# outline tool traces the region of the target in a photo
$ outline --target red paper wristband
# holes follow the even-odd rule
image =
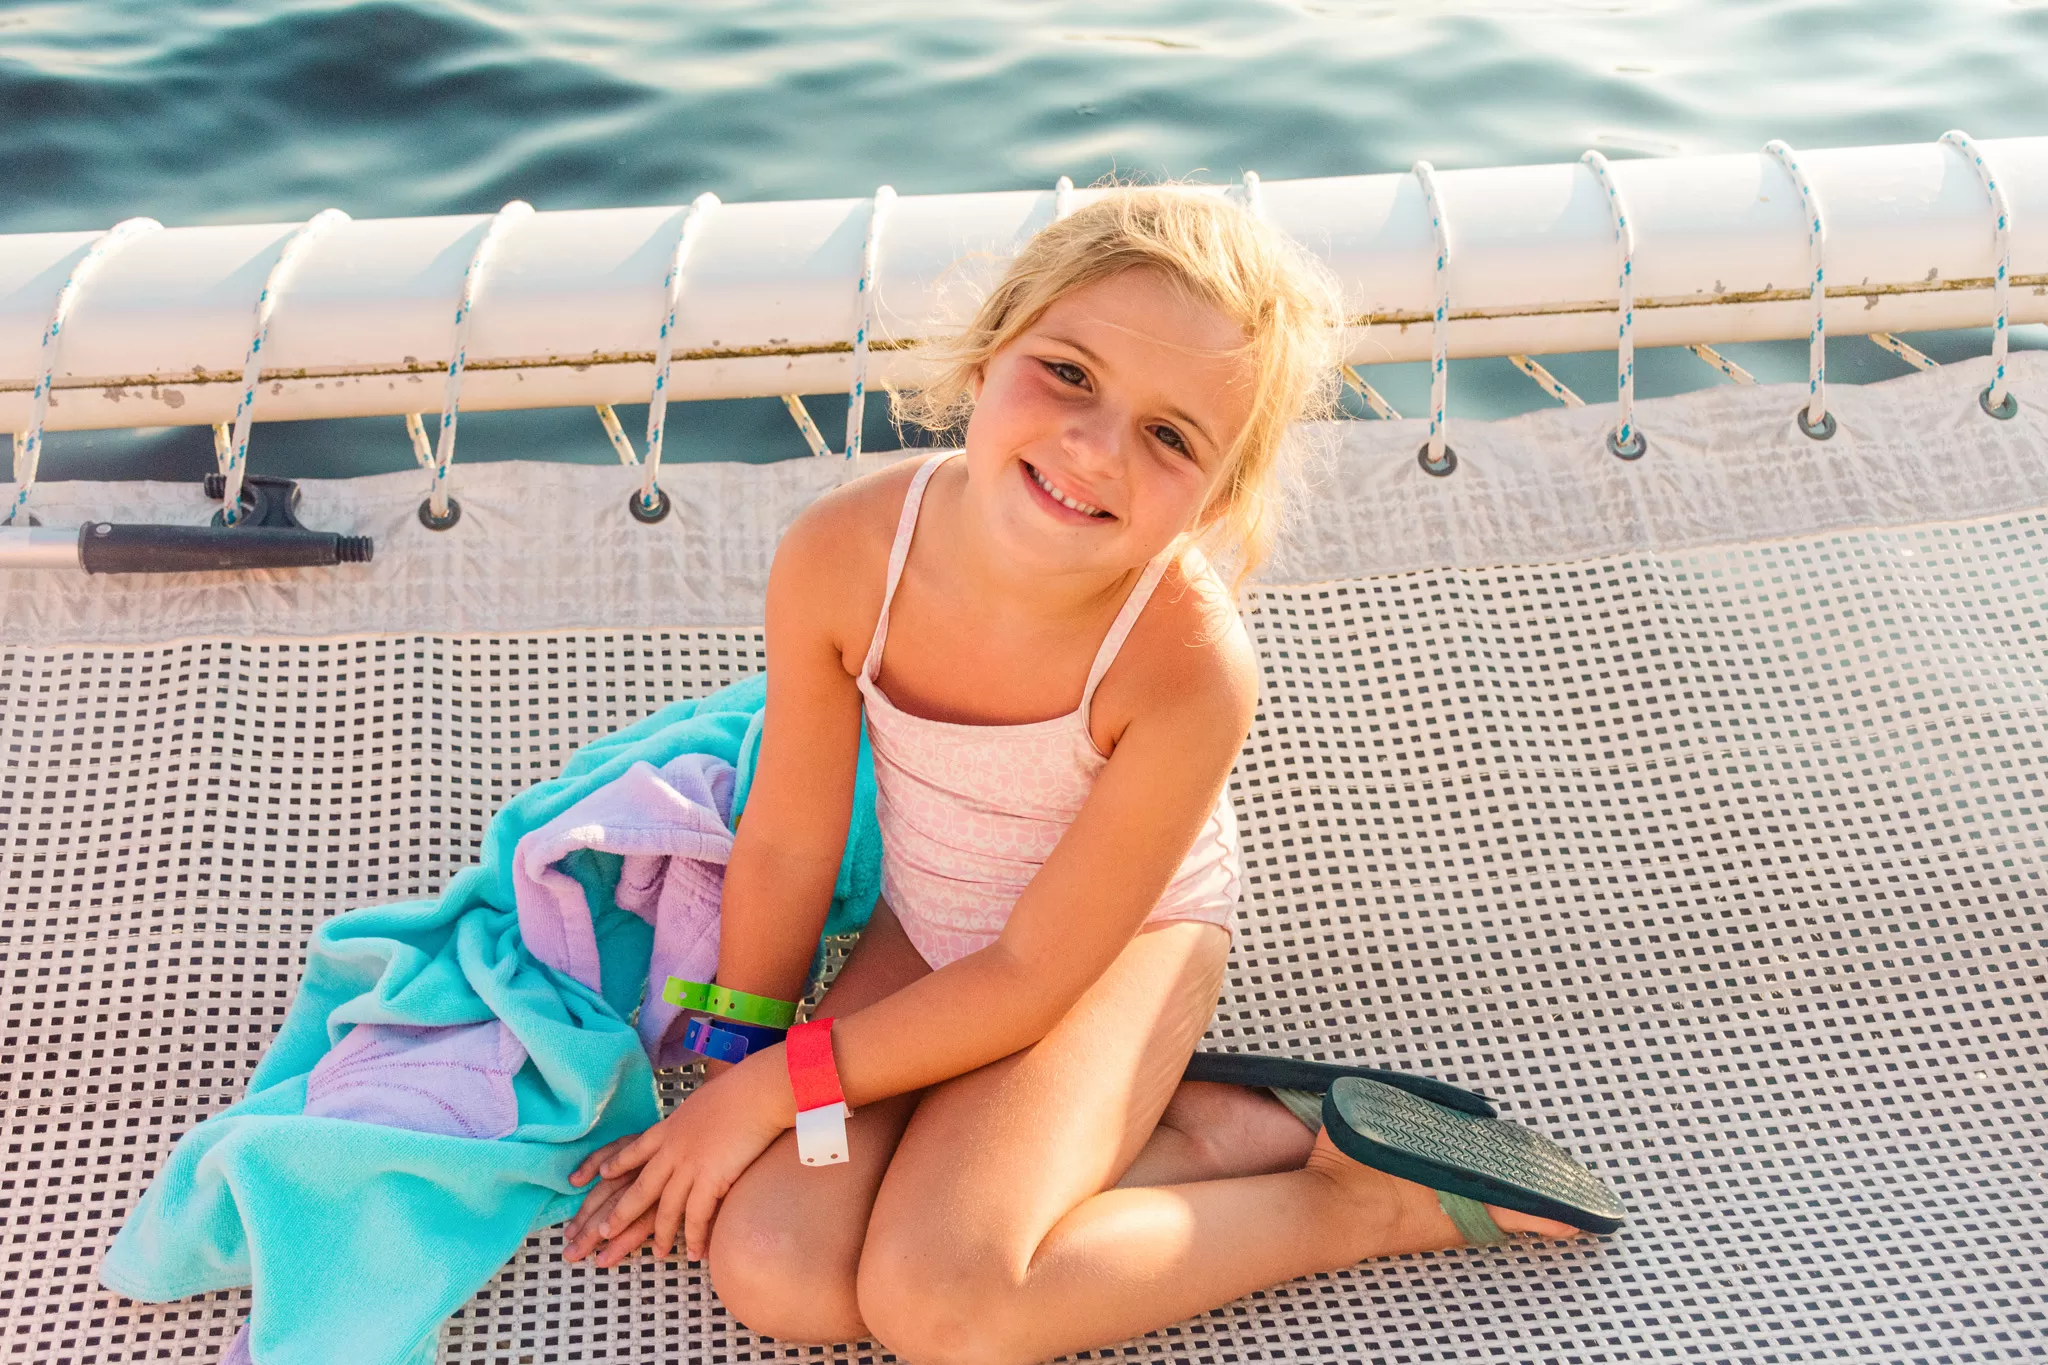
[[[849,1160],[845,1120],[848,1114],[831,1046],[832,1018],[823,1018],[792,1027],[785,1041],[786,1060],[796,1106],[796,1131],[800,1161],[809,1165],[837,1164]]]

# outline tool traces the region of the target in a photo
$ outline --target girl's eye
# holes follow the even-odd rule
[[[1155,425],[1151,429],[1153,435],[1166,447],[1178,453],[1192,454],[1185,439],[1177,429],[1166,425]]]
[[[1086,372],[1079,366],[1068,362],[1053,360],[1047,360],[1041,362],[1049,372],[1064,383],[1078,387],[1086,383]]]

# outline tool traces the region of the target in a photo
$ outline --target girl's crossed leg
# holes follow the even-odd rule
[[[862,1107],[850,1124],[853,1161],[834,1168],[802,1168],[787,1135],[740,1178],[719,1211],[709,1252],[712,1281],[732,1314],[760,1334],[789,1340],[842,1341],[869,1336],[918,1365],[952,1361],[1025,1362],[1123,1340],[1292,1278],[1374,1257],[1458,1246],[1461,1238],[1429,1190],[1352,1162],[1318,1136],[1304,1166],[1266,1174],[1207,1180],[1217,1164],[1193,1135],[1154,1131],[1212,1014],[1229,940],[1216,926],[1182,922],[1141,933],[1058,1026],[1034,1047],[924,1092]],[[855,1009],[928,970],[883,907],[828,998],[828,1008]],[[1277,1104],[1241,1091],[1235,1128],[1251,1137],[1237,1170],[1267,1170],[1307,1146],[1305,1131]],[[1135,1163],[1159,1179],[1191,1166],[1194,1183],[1115,1188]],[[1503,1229],[1568,1236],[1570,1227],[1494,1209]]]
[[[858,1274],[872,1209],[907,1123],[923,1095],[908,1095],[865,1106],[849,1119],[850,1162],[835,1167],[805,1168],[796,1159],[793,1134],[784,1136],[743,1175],[721,1205],[709,1249],[710,1275],[729,1311],[759,1334],[785,1340],[838,1343],[870,1336],[859,1307]],[[1227,940],[1209,925],[1172,926],[1180,943],[1200,950],[1188,978],[1160,1057],[1140,1078],[1145,1094],[1117,1097],[1113,1111],[1132,1113],[1121,1142],[1141,1141],[1136,1161],[1124,1150],[1093,1158],[1106,1179],[1166,1183],[1298,1168],[1308,1156],[1312,1138],[1280,1104],[1243,1087],[1176,1082],[1211,1013]],[[904,986],[930,971],[886,906],[881,904],[818,1011],[823,1016],[852,1012]],[[1133,1048],[1154,1031],[1137,1018],[1110,1025],[1100,1041],[1124,1043],[1123,1055],[1090,1064],[1103,1075],[1133,1075]],[[1089,1144],[1084,1140],[1063,1153],[1084,1158]],[[1074,1102],[1103,1107],[1105,1100],[1077,1095]],[[1140,1002],[1150,1018],[1157,1005]],[[1083,1181],[1089,1193],[1103,1187]]]

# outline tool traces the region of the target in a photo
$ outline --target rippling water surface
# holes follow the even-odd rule
[[[1064,173],[1083,183],[1109,172],[1225,179],[1251,168],[1270,178],[1396,170],[1425,155],[1442,168],[1566,160],[1593,146],[1619,157],[1753,149],[1774,135],[1802,147],[1929,139],[1956,125],[1980,137],[2048,134],[2048,0],[1751,0],[1397,4],[1192,0],[1146,5],[1010,0],[832,3],[823,0],[513,3],[66,0],[0,9],[0,231],[87,228],[143,212],[170,224],[302,218],[333,204],[359,217],[487,211],[516,196],[546,209],[683,202],[706,188],[729,200],[866,194],[885,180],[907,193],[1045,186]],[[257,444],[258,465],[316,475],[403,467],[411,459],[391,422],[275,424]],[[211,465],[204,432],[53,437],[47,473],[184,476]],[[463,423],[463,457],[611,458],[593,419],[581,413],[478,414]],[[695,405],[698,454],[767,459],[801,450],[775,404]],[[1467,416],[1493,415],[1545,402],[1502,362],[1474,362],[1455,390]],[[1876,377],[1902,368],[1864,344],[1830,364],[1843,378]],[[1647,389],[1690,387],[1699,376],[1676,364],[1645,364]],[[1789,352],[1757,346],[1749,357],[1770,377],[1800,372]],[[1604,361],[1590,357],[1553,367],[1598,393]],[[1389,395],[1419,403],[1418,375],[1388,374]],[[1975,338],[1931,338],[1932,348],[1982,346]]]

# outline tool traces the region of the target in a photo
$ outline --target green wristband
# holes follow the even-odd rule
[[[708,983],[686,981],[670,976],[664,989],[663,1000],[680,1008],[700,1011],[738,1022],[773,1028],[786,1028],[794,1023],[798,1008],[797,1002],[778,1000]]]
[[[775,1028],[787,1028],[795,1023],[799,1003],[751,994],[714,984],[709,988],[705,1010],[711,1014],[743,1023]]]
[[[673,976],[667,979],[662,996],[666,1003],[687,1010],[702,1011],[706,1009],[706,1003],[711,987],[709,983],[689,981]]]

